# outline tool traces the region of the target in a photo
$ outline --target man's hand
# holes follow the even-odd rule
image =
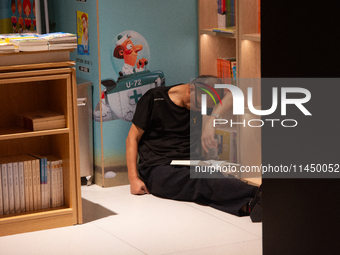
[[[138,178],[134,178],[136,179],[130,180],[130,190],[131,194],[136,195],[150,194],[144,182]]]
[[[217,146],[217,144],[214,138],[215,133],[215,129],[213,126],[213,122],[214,118],[212,117],[210,117],[204,127],[202,133],[201,139],[202,147],[204,150],[204,151],[208,153],[208,148],[216,148]]]

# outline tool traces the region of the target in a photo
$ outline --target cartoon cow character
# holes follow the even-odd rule
[[[144,68],[148,63],[147,59],[143,58],[139,59],[138,62],[137,61],[138,56],[138,52],[142,50],[143,49],[143,45],[142,44],[134,45],[131,40],[131,36],[127,34],[123,35],[125,36],[120,35],[118,36],[118,40],[115,44],[115,48],[113,54],[114,57],[120,59],[124,59],[125,64],[124,65],[121,72],[119,72],[120,76],[131,74],[135,73],[136,72],[144,71]],[[136,61],[137,63],[137,68],[138,69],[135,69]]]

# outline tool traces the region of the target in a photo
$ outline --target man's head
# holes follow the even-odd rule
[[[201,109],[202,99],[202,95],[206,93],[206,104],[207,108],[212,108],[216,106],[220,101],[223,97],[223,89],[216,89],[214,88],[215,84],[222,84],[222,83],[221,79],[215,76],[209,75],[202,75],[194,79],[190,84],[190,109],[196,111],[200,111]]]

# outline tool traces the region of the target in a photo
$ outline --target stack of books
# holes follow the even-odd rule
[[[44,156],[24,154],[8,157],[4,157],[0,158],[0,215],[3,215],[30,211],[44,209],[52,207],[56,207],[64,205],[63,180],[63,161],[60,159],[53,156]]]
[[[3,53],[7,53],[18,52],[19,50],[15,48],[15,47],[12,43],[8,43],[3,40],[0,40],[0,54]]]
[[[13,44],[19,51],[41,51],[48,50],[48,41],[42,38],[15,38],[13,39],[9,39],[9,42]]]
[[[43,110],[39,111],[31,112],[19,114],[17,116],[17,122],[18,126],[19,126],[32,131],[37,131],[51,129],[63,128],[66,127],[65,116],[65,115],[57,113],[52,111],[46,110]]]
[[[45,34],[38,36],[45,39],[48,41],[49,49],[50,50],[69,49],[73,49],[77,48],[77,37],[75,34],[69,33],[60,32],[57,32],[53,33]]]
[[[0,53],[5,53],[1,51],[9,52],[26,51],[36,51],[59,50],[72,50],[77,48],[77,36],[71,33],[55,32],[56,33],[40,34],[33,33],[11,34],[6,34],[0,35],[0,48]],[[1,47],[1,45],[6,43],[5,47]]]
[[[0,40],[4,40],[8,43],[10,39],[22,39],[26,38],[26,39],[30,38],[34,38],[38,35],[35,33],[13,33],[11,34],[0,34]]]
[[[15,34],[0,34],[0,53],[6,53],[19,52],[19,47],[14,44],[9,40],[13,39],[26,39],[35,38],[35,35],[37,34],[26,33],[17,34],[19,33],[13,33]]]

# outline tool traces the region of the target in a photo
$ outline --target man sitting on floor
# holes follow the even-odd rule
[[[262,221],[258,210],[252,210],[258,202],[261,192],[259,188],[245,183],[237,179],[231,178],[190,178],[190,166],[169,165],[172,160],[187,160],[200,155],[199,147],[202,123],[202,118],[200,110],[200,95],[196,87],[200,84],[212,86],[223,83],[217,77],[207,76],[200,76],[190,83],[176,85],[168,87],[157,87],[146,92],[139,101],[126,142],[126,155],[131,194],[152,194],[159,197],[183,201],[190,201],[210,206],[228,213],[240,216],[254,214],[253,221]],[[231,92],[225,96],[232,100]],[[139,152],[139,163],[137,169],[137,156]],[[255,207],[260,209],[258,205]]]

